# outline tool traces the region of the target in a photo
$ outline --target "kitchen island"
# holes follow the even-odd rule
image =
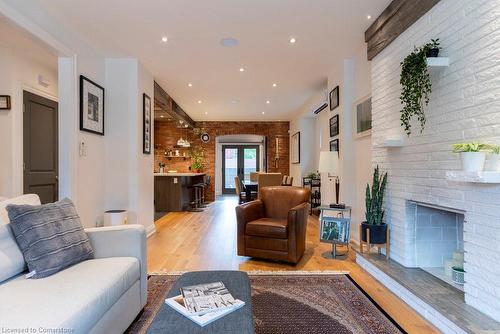
[[[179,173],[154,173],[154,180],[155,178],[154,188],[155,211],[158,212],[186,211],[190,209],[190,204],[194,199],[194,193],[191,187],[194,184],[203,182],[204,173]]]

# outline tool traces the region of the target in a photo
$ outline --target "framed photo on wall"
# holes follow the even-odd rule
[[[330,151],[337,152],[339,153],[339,139],[334,139],[336,140],[331,140],[330,143]]]
[[[8,95],[0,95],[0,110],[10,110],[11,108],[11,103],[10,96]]]
[[[151,101],[150,97],[146,94],[144,92],[143,97],[143,153],[146,154],[150,154],[151,152]]]
[[[296,132],[298,133],[293,134],[291,138],[291,162],[292,164],[296,164],[300,163],[300,132]]]
[[[336,86],[329,94],[329,98],[330,112],[339,106],[339,86]]]
[[[338,114],[329,119],[329,127],[330,137],[334,137],[338,135],[339,135],[339,116]]]
[[[104,97],[105,91],[103,87],[94,82],[82,75],[80,75],[80,130],[104,136]]]
[[[359,100],[354,103],[354,111],[353,109],[354,115],[354,137],[357,138],[369,135],[371,134],[372,124],[372,109],[371,96],[366,96]]]

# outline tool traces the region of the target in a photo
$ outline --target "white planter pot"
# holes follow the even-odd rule
[[[500,154],[490,154],[486,163],[486,170],[489,171],[500,171]]]
[[[483,171],[486,157],[486,153],[484,152],[462,152],[461,155],[462,163],[462,167],[463,171],[468,172],[478,172]]]

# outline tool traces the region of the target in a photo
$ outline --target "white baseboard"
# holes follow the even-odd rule
[[[146,227],[146,232],[147,238],[148,238],[154,234],[155,232],[156,234],[156,227],[154,223]]]

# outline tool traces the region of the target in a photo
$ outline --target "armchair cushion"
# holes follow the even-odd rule
[[[288,222],[284,219],[262,218],[246,223],[246,234],[248,235],[265,237],[272,238],[287,239],[287,228]]]

